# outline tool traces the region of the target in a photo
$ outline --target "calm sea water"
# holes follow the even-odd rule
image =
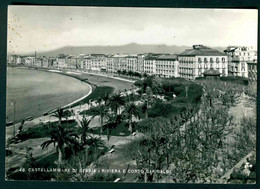
[[[15,117],[16,122],[21,121],[29,116],[37,117],[48,111],[65,105],[76,100],[85,95],[90,91],[89,86],[85,83],[73,78],[55,73],[32,70],[17,68],[7,68],[7,92],[6,107],[7,121],[13,121],[14,111],[14,106],[12,106],[12,100],[16,100],[15,111]]]

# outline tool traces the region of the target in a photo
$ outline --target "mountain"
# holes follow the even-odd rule
[[[59,54],[73,55],[86,54],[115,54],[119,53],[120,54],[134,54],[151,53],[149,52],[156,53],[168,53],[172,54],[179,53],[185,50],[186,49],[193,48],[189,46],[180,46],[172,45],[170,46],[162,44],[147,45],[132,43],[130,43],[130,44],[118,46],[81,46],[77,47],[73,46],[66,46],[55,50],[43,52],[37,52],[37,56],[56,56]],[[224,48],[220,47],[214,49],[220,50],[222,53],[224,49]]]

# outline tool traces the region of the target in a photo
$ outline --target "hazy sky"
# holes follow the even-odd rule
[[[47,51],[65,46],[122,45],[130,43],[149,44],[184,45],[202,44],[210,46],[244,45],[253,46],[257,46],[257,10],[233,9],[188,9],[166,8],[113,8],[89,7],[35,6],[9,6],[8,17],[8,53],[25,53],[37,51]]]

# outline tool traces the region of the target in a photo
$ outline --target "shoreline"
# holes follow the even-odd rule
[[[53,68],[41,68],[33,67],[21,66],[17,66],[11,67],[13,66],[9,66],[7,67],[14,68],[22,69],[35,70],[42,71],[51,73],[55,73],[74,78],[78,80],[83,82],[89,86],[90,90],[88,93],[80,98],[73,101],[61,107],[65,109],[71,107],[71,108],[75,107],[80,106],[78,103],[82,102],[94,92],[100,87],[93,83],[89,82],[87,78],[84,78],[84,75],[88,75],[93,76],[93,75],[102,77],[107,78],[109,78],[121,81],[132,83],[134,83],[134,81],[125,79],[96,73],[92,73],[80,72],[68,70],[60,70]],[[37,119],[44,116],[43,114],[46,113],[49,115],[56,111],[56,109],[53,109],[46,112],[39,112],[43,115],[35,117],[31,118],[33,119]],[[18,121],[14,123],[16,125],[20,123],[20,121]],[[14,125],[10,125],[5,127],[11,127]],[[83,79],[79,76],[82,76],[83,74]],[[26,118],[25,119],[27,122]]]
[[[74,77],[71,75],[61,72],[62,73],[61,75],[67,76],[78,80],[84,82],[89,88],[89,92],[85,95],[77,99],[62,106],[60,107],[64,109],[68,108],[73,105],[78,103],[78,102],[82,101],[90,95],[94,90],[93,91],[93,86],[89,83],[80,79],[81,78]],[[46,68],[40,69],[42,68],[38,69],[38,68],[36,69],[32,67],[20,66],[14,66],[16,67],[11,67],[9,68],[21,69],[34,70],[38,71],[42,71],[50,73],[59,73],[57,72],[53,72],[49,70],[51,69],[44,69]],[[49,115],[56,111],[56,107],[55,109],[52,109],[45,112],[39,112],[40,116],[32,117],[32,119],[35,119],[44,116],[43,114],[47,113]],[[18,120],[14,122],[15,125],[20,123],[21,121],[22,120]],[[24,118],[25,121],[27,121],[27,118]],[[9,126],[5,126],[8,127],[13,126],[11,125]],[[31,118],[31,115],[30,116]]]

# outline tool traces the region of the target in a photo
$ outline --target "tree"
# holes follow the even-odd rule
[[[66,123],[68,123],[68,118],[73,115],[71,111],[69,110],[65,110],[63,113],[63,115],[66,119]]]
[[[70,130],[63,127],[60,126],[62,125],[58,125],[58,127],[52,127],[52,130],[51,128],[50,133],[51,139],[42,143],[41,145],[42,149],[46,148],[47,147],[51,144],[52,144],[55,146],[57,144],[58,158],[58,168],[61,165],[64,154],[64,149],[65,145],[67,145],[69,146],[74,143],[78,141],[75,139],[79,137],[74,133],[74,130]]]
[[[126,75],[127,71],[125,70],[123,70],[122,73],[124,75]]]
[[[105,105],[100,105],[97,107],[92,109],[91,114],[92,112],[93,117],[100,116],[100,133],[103,133],[103,126],[104,118],[105,120],[108,116],[108,112],[109,110],[107,106]]]
[[[29,172],[31,171],[28,171],[29,168],[36,167],[37,163],[36,165],[36,160],[33,156],[32,152],[32,148],[28,148],[27,146],[26,151],[26,157],[25,155],[26,160],[24,164],[24,167],[26,171],[28,181],[29,180],[31,180],[33,176],[34,175]]]
[[[133,75],[133,71],[129,70],[128,73],[128,74],[130,77],[131,79]]]
[[[234,154],[234,155],[238,157],[242,157],[246,155],[250,152],[256,150],[256,118],[255,116],[249,117],[242,117],[240,123],[240,124],[237,129],[237,130],[234,131],[234,138],[235,140],[233,146],[236,150]]]
[[[117,114],[119,113],[118,110],[120,110],[120,106],[123,106],[125,103],[124,99],[121,97],[119,93],[117,94],[112,95],[108,103],[108,105],[112,110],[113,111]]]
[[[151,173],[147,173],[145,169],[154,170],[161,170],[164,166],[166,158],[166,149],[168,141],[167,134],[170,134],[169,130],[166,130],[168,124],[165,118],[161,118],[157,119],[153,119],[147,127],[142,129],[145,133],[145,137],[135,140],[129,144],[126,148],[125,155],[129,156],[135,160],[138,168],[144,170],[144,173],[141,173],[140,177],[145,180],[144,182],[156,180],[158,183],[159,175],[155,172]]]
[[[143,79],[144,80],[139,80],[134,83],[135,86],[139,87],[142,91],[143,93],[146,92],[146,88],[149,87],[154,94],[159,94],[163,92],[163,86],[161,82],[162,81],[160,81],[153,76],[148,76]]]
[[[65,117],[64,109],[60,108],[58,108],[54,113],[54,115],[53,116],[58,118],[59,120],[59,125],[61,125],[62,119],[64,117]]]
[[[121,72],[121,70],[117,70],[118,75],[120,76]]]
[[[87,140],[87,144],[91,147],[89,148],[93,148],[94,154],[94,155],[93,159],[97,159],[98,157],[98,153],[97,155],[98,150],[100,147],[104,147],[105,145],[103,140],[99,137],[91,137]]]
[[[89,125],[92,119],[87,120],[85,116],[84,115],[81,121],[80,120],[79,131],[81,135],[81,143],[83,147],[85,144],[87,144],[87,140],[89,129],[90,131]]]
[[[107,134],[107,141],[109,141],[111,130],[116,128],[118,125],[122,123],[123,118],[121,114],[111,113],[112,114],[108,114],[108,119],[105,125]]]
[[[139,117],[139,112],[135,104],[133,103],[128,103],[126,106],[124,111],[123,114],[125,114],[125,115],[129,121],[129,131],[132,133],[133,128],[132,130],[133,115],[135,117]]]
[[[148,119],[148,110],[150,106],[150,102],[152,97],[152,91],[150,87],[146,87],[146,94],[145,101],[142,107],[143,111],[144,113],[145,111],[145,118]]]
[[[101,98],[105,105],[107,105],[108,101],[109,103],[110,95],[107,93],[103,93],[101,97]]]

